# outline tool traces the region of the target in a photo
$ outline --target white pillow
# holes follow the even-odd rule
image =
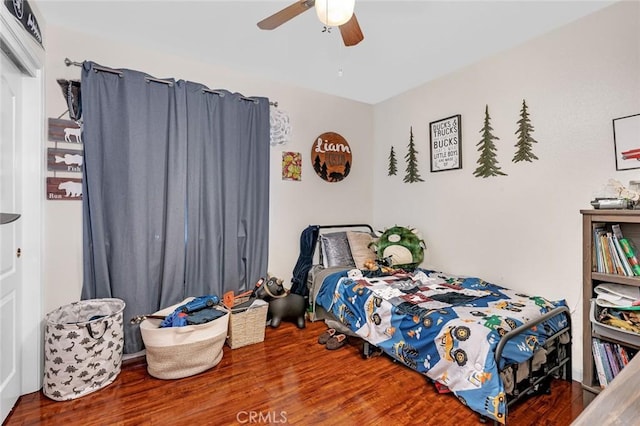
[[[364,232],[347,231],[346,235],[350,248],[351,255],[355,263],[356,268],[361,269],[366,269],[364,265],[367,261],[376,261],[376,252],[368,246],[374,239],[371,234]]]

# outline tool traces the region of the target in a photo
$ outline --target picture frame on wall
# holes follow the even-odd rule
[[[431,172],[462,169],[462,152],[461,145],[462,141],[461,126],[461,116],[459,114],[429,123],[430,133],[430,146]]]
[[[616,170],[621,170],[636,169],[640,168],[640,113],[634,115],[626,116],[613,119],[614,146],[616,165]]]

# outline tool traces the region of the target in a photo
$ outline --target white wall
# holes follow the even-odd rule
[[[187,59],[146,50],[135,46],[135,41],[126,45],[111,42],[48,25],[46,37],[46,85],[47,101],[46,110],[49,117],[58,117],[66,108],[61,90],[55,79],[80,79],[80,67],[65,67],[63,61],[66,56],[74,61],[92,60],[104,66],[139,70],[159,78],[173,77],[202,83],[211,88],[223,88],[249,96],[265,96],[279,103],[279,108],[289,113],[293,129],[292,141],[284,146],[271,147],[270,208],[270,248],[269,271],[289,283],[298,254],[300,233],[307,225],[350,222],[370,222],[372,218],[371,190],[369,165],[373,160],[372,142],[373,138],[373,108],[369,105],[244,75]],[[79,299],[82,283],[82,222],[81,201],[47,201],[45,205],[46,230],[45,241],[45,312]],[[347,139],[353,153],[353,166],[348,177],[340,183],[327,183],[317,176],[312,168],[310,157],[311,147],[317,136],[328,131],[338,132]],[[303,158],[302,182],[281,181],[281,151],[301,151]],[[332,206],[343,206],[337,210]],[[348,204],[355,207],[344,208]]]
[[[581,347],[582,339],[581,308],[582,292],[581,257],[581,209],[588,209],[594,193],[612,177],[626,183],[632,179],[640,179],[640,170],[615,172],[612,118],[640,113],[640,2],[623,2],[506,52],[456,72],[377,105],[375,109],[375,163],[373,179],[377,195],[374,200],[374,222],[379,226],[410,225],[422,232],[427,245],[425,266],[448,272],[481,277],[492,282],[552,299],[565,299],[574,314],[574,377],[581,378],[582,368]],[[429,122],[461,113],[463,165],[461,170],[429,173]],[[501,139],[496,141],[499,164],[507,176],[480,178],[473,177],[479,155],[476,147],[483,125],[485,105],[489,106],[493,134]],[[539,161],[512,163],[517,125],[523,98],[527,102],[537,144],[533,147]],[[424,183],[402,183],[406,165],[400,160],[398,177],[387,177],[389,146],[394,145],[399,160],[406,154],[411,125],[419,154],[419,167]]]

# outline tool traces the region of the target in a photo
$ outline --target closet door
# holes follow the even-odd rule
[[[22,227],[22,220],[17,220],[0,224],[0,377],[1,421],[6,418],[20,395],[22,374],[20,358],[22,337],[19,321],[20,316],[22,273],[20,258]],[[0,62],[0,210],[4,222],[9,220],[8,214],[22,212],[21,197],[21,154],[22,104],[22,75],[11,60],[2,51]]]

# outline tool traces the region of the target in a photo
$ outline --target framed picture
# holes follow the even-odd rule
[[[301,153],[297,152],[290,152],[282,151],[282,180],[297,181],[301,181],[301,176],[302,160]]]
[[[430,123],[430,144],[431,166],[431,172],[450,170],[462,168],[461,133],[461,115],[456,115],[436,121]]]
[[[616,170],[636,169],[640,168],[640,113],[633,115],[613,119],[614,147],[615,148]]]

